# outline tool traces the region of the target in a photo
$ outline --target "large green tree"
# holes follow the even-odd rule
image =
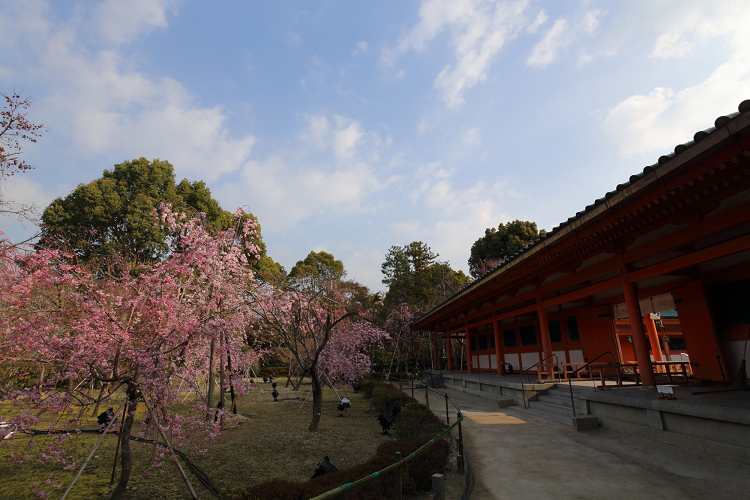
[[[516,220],[505,224],[501,223],[497,228],[486,228],[484,236],[475,241],[471,248],[471,254],[468,262],[470,273],[474,278],[478,278],[495,267],[542,235],[546,234],[545,230],[538,231],[536,223],[527,221]]]
[[[367,287],[355,281],[343,279],[347,273],[342,261],[335,258],[333,254],[323,251],[317,252],[311,251],[304,260],[298,261],[290,271],[288,277],[292,279],[308,279],[314,281],[319,289],[328,286],[327,282],[338,281],[337,288],[345,302],[347,311],[354,311],[371,319],[377,319],[383,303],[379,294],[372,294]]]
[[[470,279],[461,271],[454,271],[447,262],[437,261],[438,254],[433,253],[428,245],[420,241],[415,241],[403,247],[399,246],[392,246],[385,257],[385,261],[381,266],[381,271],[384,276],[382,282],[389,287],[384,300],[387,307],[394,307],[400,304],[405,304],[421,309],[435,305],[462,287],[469,283]]]
[[[297,262],[293,268],[289,271],[289,276],[294,278],[307,277],[317,278],[325,280],[340,280],[346,275],[343,262],[337,259],[330,253],[323,251],[319,252],[311,251],[305,259]]]
[[[67,197],[55,199],[44,211],[41,218],[43,223],[40,246],[59,246],[74,251],[81,261],[105,260],[114,256],[122,257],[133,263],[150,263],[163,258],[170,253],[171,235],[155,224],[153,213],[160,203],[170,203],[176,210],[205,213],[208,226],[214,230],[228,229],[233,223],[233,215],[222,209],[203,181],[190,182],[186,178],[176,184],[174,169],[169,162],[157,159],[150,161],[144,157],[115,165],[113,170],[104,170],[102,177],[78,186]],[[266,255],[266,248],[258,232],[259,259],[251,259],[253,267],[264,272],[280,271],[281,267]]]

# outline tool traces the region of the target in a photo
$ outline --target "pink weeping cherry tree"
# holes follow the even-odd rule
[[[339,280],[326,280],[302,278],[253,287],[250,292],[249,308],[258,319],[261,332],[274,342],[283,344],[293,355],[299,373],[308,374],[312,380],[313,414],[308,430],[313,433],[318,430],[322,409],[322,392],[324,383],[351,382],[371,369],[369,351],[373,342],[381,348],[388,334],[354,311],[347,310],[347,302]]]
[[[116,276],[75,264],[73,256],[57,250],[43,249],[33,253],[4,252],[0,282],[0,362],[7,376],[0,389],[0,417],[9,424],[0,430],[0,440],[13,430],[18,437],[56,416],[55,424],[45,424],[43,430],[51,433],[59,430],[76,432],[84,411],[125,404],[124,418],[111,427],[120,431],[120,476],[111,498],[123,498],[133,467],[129,436],[162,433],[177,448],[204,450],[208,439],[216,437],[221,427],[214,415],[223,416],[223,409],[214,410],[205,382],[216,368],[225,380],[222,386],[243,391],[240,375],[259,355],[247,346],[253,312],[246,307],[247,287],[255,281],[247,259],[259,255],[254,244],[255,222],[237,209],[235,229],[210,234],[199,218],[190,218],[163,204],[155,215],[156,222],[172,234],[170,255],[162,261],[131,270],[123,261]],[[45,446],[35,446],[32,438],[15,456],[19,459],[30,456],[61,462],[68,471],[78,467],[64,445],[65,433],[49,435]],[[136,411],[141,403],[146,404],[148,417],[136,423]],[[192,401],[185,401],[185,387],[195,392]],[[2,417],[3,410],[15,406],[11,416]],[[1,441],[19,444],[20,438]]]

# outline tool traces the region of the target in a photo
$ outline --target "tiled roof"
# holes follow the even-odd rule
[[[642,172],[630,176],[628,181],[619,185],[612,191],[606,193],[603,197],[596,200],[573,216],[562,222],[544,235],[511,256],[499,265],[456,292],[432,309],[413,318],[412,322],[435,311],[466,291],[476,286],[486,278],[495,273],[513,265],[520,257],[542,241],[556,235],[566,226],[577,220],[591,211],[595,208],[636,182],[646,175],[652,172],[657,168],[704,139],[717,129],[723,127],[739,115],[750,111],[750,100],[743,100],[738,107],[738,111],[728,115],[720,116],[713,122],[715,126],[695,133],[692,141],[675,146],[674,152],[659,157],[657,163],[645,167]]]

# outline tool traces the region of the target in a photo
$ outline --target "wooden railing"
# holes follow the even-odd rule
[[[614,376],[619,387],[624,379],[632,377],[636,385],[640,385],[641,379],[638,364],[634,362],[626,363],[608,363],[602,362],[593,364],[587,363],[564,363],[554,364],[551,372],[539,370],[537,382],[558,382],[572,380],[594,380],[598,379],[602,381],[602,386],[606,385],[605,381],[608,376]],[[673,384],[677,378],[681,382],[688,382],[692,374],[689,361],[660,361],[651,363],[656,375],[667,375],[668,383]],[[588,369],[583,368],[588,366]]]

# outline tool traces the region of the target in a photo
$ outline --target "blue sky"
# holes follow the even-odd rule
[[[349,277],[381,291],[380,266],[389,247],[421,239],[456,269],[467,269],[470,246],[489,227],[515,219],[530,220],[549,230],[675,147],[750,97],[750,17],[746,2],[662,1],[615,2],[447,0],[355,2],[144,0],[66,1],[0,0],[0,90],[18,89],[35,98],[31,117],[50,129],[26,154],[38,169],[11,178],[2,188],[2,198],[43,206],[122,161],[143,156],[171,161],[179,179],[205,180],[225,210],[245,206],[259,218],[270,255],[289,269],[311,250],[331,252],[344,262]],[[0,216],[0,227],[13,241],[34,233],[35,227]]]

